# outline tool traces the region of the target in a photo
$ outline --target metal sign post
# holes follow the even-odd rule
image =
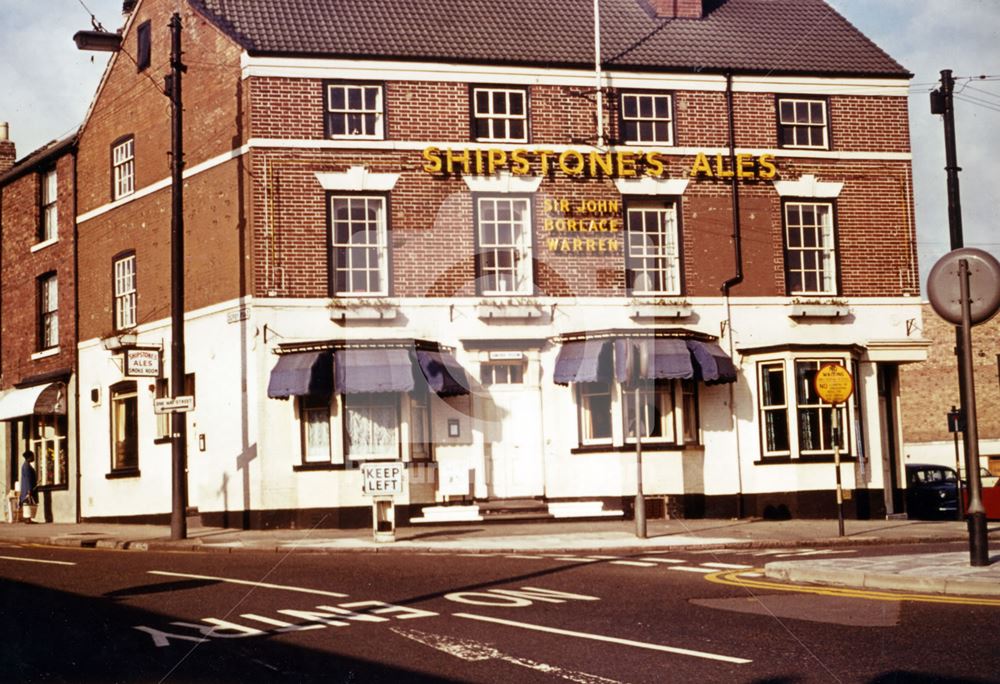
[[[961,459],[959,445],[959,432],[963,431],[961,413],[957,407],[953,406],[948,414],[948,430],[953,434],[955,455],[958,492],[958,498],[959,504],[956,510],[957,519],[961,520],[964,516],[960,505],[963,500],[963,487],[961,475]]]
[[[849,371],[839,364],[826,364],[820,368],[815,377],[814,384],[816,391],[820,398],[832,405],[832,432],[835,472],[836,499],[838,512],[838,530],[841,537],[845,536],[844,508],[843,504],[844,500],[843,493],[841,472],[840,449],[841,434],[839,417],[840,407],[853,393],[853,379]]]
[[[927,289],[932,307],[941,318],[959,326],[958,345],[960,368],[961,415],[964,419],[964,436],[968,493],[968,507],[966,511],[969,531],[970,565],[976,567],[989,566],[989,559],[985,509],[982,503],[979,456],[979,441],[972,355],[971,328],[992,318],[1000,309],[1000,261],[985,251],[973,248],[955,249],[937,261],[928,276]]]

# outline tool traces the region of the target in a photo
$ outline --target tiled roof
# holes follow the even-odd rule
[[[190,0],[208,18],[251,54],[327,56],[462,62],[586,66],[593,63],[593,12],[590,0]],[[602,60],[608,67],[745,73],[909,76],[907,71],[822,0],[706,0],[707,15],[700,19],[664,19],[654,17],[644,0],[601,0]]]

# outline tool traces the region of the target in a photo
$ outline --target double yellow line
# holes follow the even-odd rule
[[[713,583],[757,590],[782,591],[848,598],[854,598],[883,601],[903,601],[963,605],[990,606],[1000,607],[1000,599],[894,592],[823,586],[793,585],[780,583],[763,579],[741,576],[749,572],[763,572],[762,568],[754,570],[730,570],[704,575],[705,579]]]

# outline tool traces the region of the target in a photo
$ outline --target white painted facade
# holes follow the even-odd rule
[[[229,303],[187,315],[187,368],[196,380],[196,407],[188,416],[189,503],[203,514],[356,508],[369,506],[358,469],[302,470],[302,436],[296,400],[268,399],[267,385],[281,344],[411,338],[432,340],[450,346],[472,382],[473,395],[431,401],[433,462],[408,465],[409,487],[396,504],[434,504],[466,494],[467,499],[542,497],[555,501],[631,497],[635,490],[635,455],[627,449],[579,453],[578,408],[573,386],[557,386],[551,378],[560,347],[556,336],[597,327],[636,330],[667,327],[720,336],[721,348],[731,352],[739,374],[734,384],[698,387],[700,444],[645,453],[643,479],[646,494],[724,496],[833,490],[834,471],[832,463],[762,463],[757,365],[761,361],[807,359],[857,361],[856,387],[864,415],[860,435],[854,403],[848,408],[853,441],[863,436],[865,458],[843,465],[844,488],[884,488],[883,436],[874,362],[907,362],[921,356],[921,341],[907,334],[907,321],[920,318],[919,300],[908,298],[842,300],[851,320],[789,318],[795,306],[790,298],[687,299],[688,317],[671,321],[634,321],[635,301],[627,298],[537,298],[535,320],[502,322],[482,317],[481,299],[392,299],[399,323],[334,319],[330,299],[249,300]],[[110,477],[110,387],[124,379],[120,356],[95,339],[80,344],[80,426],[83,457],[81,514],[84,519],[161,515],[170,511],[170,444],[156,442],[158,417],[153,413],[154,379],[138,378],[139,473],[128,477]],[[546,339],[541,347],[510,346],[524,355],[524,383],[483,389],[478,381],[480,364],[490,358],[481,343],[503,351],[502,340]],[[163,369],[169,368],[169,326],[166,320],[139,327],[135,344],[163,349]],[[330,441],[334,452],[343,447],[336,400],[331,411]],[[622,421],[615,420],[613,446],[623,447]],[[458,419],[460,437],[448,437],[447,418]],[[405,410],[399,435],[406,443],[409,427]],[[800,347],[784,348],[790,338]]]

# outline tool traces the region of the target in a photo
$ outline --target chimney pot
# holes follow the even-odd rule
[[[657,17],[662,18],[685,18],[698,19],[702,18],[704,13],[703,6],[703,0],[648,0],[650,4],[653,8]]]

